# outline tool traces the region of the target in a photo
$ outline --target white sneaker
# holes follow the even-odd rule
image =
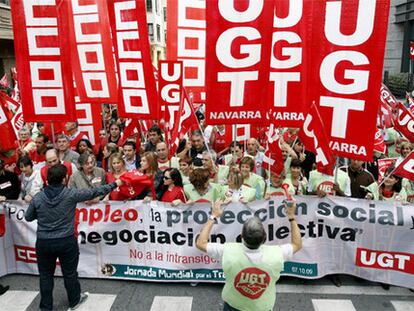
[[[80,294],[80,299],[78,303],[73,307],[68,309],[69,311],[78,309],[88,298],[89,294],[89,292],[85,292]]]

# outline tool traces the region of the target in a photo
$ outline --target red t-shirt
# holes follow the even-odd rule
[[[228,140],[227,142],[226,132],[225,131],[222,135],[217,129],[215,132],[215,140],[213,146],[212,146],[213,148],[217,153],[223,151],[229,144]]]
[[[29,156],[32,161],[34,165],[39,163],[44,162],[46,161],[45,154],[39,154],[36,149],[29,151]]]
[[[186,198],[182,187],[181,187],[176,186],[171,189],[167,189],[167,190],[163,195],[161,199],[162,202],[172,202],[175,200],[180,200],[185,203],[186,202]]]
[[[124,201],[130,199],[130,197],[125,195],[122,193],[120,191],[119,187],[118,187],[112,191],[109,195],[109,199],[115,201]],[[111,172],[107,172],[106,175],[106,180],[107,184],[109,184],[116,181],[116,179],[112,173]]]

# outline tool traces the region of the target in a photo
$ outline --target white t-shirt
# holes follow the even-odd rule
[[[224,244],[216,243],[207,243],[206,251],[208,255],[214,259],[219,259],[223,256],[224,248]],[[252,263],[256,264],[260,263],[262,255],[260,246],[258,249],[250,249],[243,245],[243,249],[245,254]],[[287,261],[291,259],[293,255],[293,247],[291,243],[280,245],[284,261]]]

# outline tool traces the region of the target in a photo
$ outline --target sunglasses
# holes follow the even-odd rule
[[[164,175],[163,179],[168,180],[170,180],[172,178],[165,176]]]

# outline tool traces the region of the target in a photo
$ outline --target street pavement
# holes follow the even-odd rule
[[[134,310],[153,311],[191,311],[222,310],[223,304],[220,295],[223,284],[208,284],[170,283],[157,283],[115,280],[81,279],[82,291],[90,292],[90,298],[78,311]],[[361,280],[348,276],[340,276],[344,286],[336,287],[326,278],[315,280],[307,280],[291,278],[282,278],[277,286],[277,303],[274,310],[355,311],[378,311],[382,310],[405,311],[414,311],[414,293],[405,288],[392,286],[387,292],[379,284]],[[38,310],[39,300],[38,276],[20,275],[9,275],[0,279],[1,285],[10,285],[10,290],[4,295],[0,297],[0,310],[9,311]],[[55,282],[54,301],[54,310],[67,310],[68,306],[62,278],[57,277]]]

